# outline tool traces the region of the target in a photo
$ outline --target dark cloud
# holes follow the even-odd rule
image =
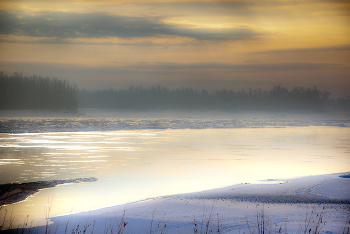
[[[261,13],[261,9],[272,9],[276,7],[280,7],[293,6],[303,4],[299,1],[273,1],[238,0],[234,1],[190,1],[182,2],[184,1],[160,2],[133,2],[124,5],[135,6],[140,6],[146,9],[151,12],[156,11],[160,11],[165,8],[167,12],[171,12],[173,14],[180,14],[210,16],[238,16],[251,17],[257,14],[258,12]]]
[[[266,54],[274,54],[293,53],[300,53],[315,52],[319,52],[338,51],[349,51],[350,49],[350,45],[340,45],[338,46],[321,47],[309,48],[299,48],[291,49],[273,50],[263,51],[250,53],[247,55]]]
[[[137,5],[147,9],[147,8],[151,11],[158,11],[164,9],[174,14],[180,14],[178,13],[192,15],[194,14],[197,15],[213,16],[211,15],[247,15],[252,10],[248,9],[253,5],[246,1],[225,1],[203,2],[198,1],[178,2],[174,1],[172,2],[160,2],[138,3],[130,3],[130,5]]]
[[[159,22],[160,19],[156,17],[134,17],[116,16],[99,13],[88,13],[84,14],[78,13],[52,12],[42,12],[33,16],[25,14],[13,14],[2,10],[0,20],[0,33],[7,35],[11,34],[38,37],[78,38],[81,37],[99,37],[116,36],[124,38],[131,37],[143,37],[150,36],[157,33],[168,34],[169,28]]]
[[[7,35],[15,35],[47,38],[56,38],[58,42],[68,38],[103,38],[108,37],[131,38],[156,37],[163,36],[173,36],[188,37],[200,40],[239,40],[253,38],[263,35],[262,33],[247,27],[241,27],[229,29],[190,29],[176,25],[166,24],[161,21],[165,18],[159,17],[137,17],[112,15],[101,13],[76,13],[54,12],[42,12],[35,15],[21,14],[15,14],[4,11],[0,11],[0,34]]]

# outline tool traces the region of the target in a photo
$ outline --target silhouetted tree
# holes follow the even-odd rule
[[[77,90],[76,86],[71,87],[66,80],[61,80],[54,78],[53,79],[34,76],[28,77],[23,77],[22,73],[16,72],[10,77],[3,73],[5,72],[0,72],[0,109],[32,109],[55,110],[61,110],[65,109],[70,110],[76,110],[78,105],[77,100]]]
[[[330,92],[321,92],[316,87],[304,89],[303,87],[295,87],[290,91],[286,88],[280,85],[274,86],[271,91],[263,91],[260,89],[249,89],[248,92],[243,89],[236,92],[232,90],[216,90],[211,93],[204,89],[200,91],[184,87],[171,90],[168,88],[157,85],[145,89],[140,86],[136,87],[132,86],[127,89],[116,90],[112,89],[89,91],[83,89],[78,92],[80,107],[101,108],[134,109],[216,109],[239,110],[247,109],[262,110],[288,109],[299,110],[305,109],[316,110],[323,109],[329,101]]]

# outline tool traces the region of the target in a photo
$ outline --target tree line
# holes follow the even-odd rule
[[[23,77],[22,73],[15,72],[12,76],[7,76],[4,72],[0,72],[0,109],[29,109],[52,110],[76,110],[78,106],[77,91],[76,86],[72,86],[65,80],[60,80],[56,78],[44,78],[39,76]]]
[[[200,90],[196,90],[192,88],[183,88],[171,89],[159,86],[153,86],[149,88],[144,88],[140,86],[132,86],[127,89],[103,89],[90,91],[83,89],[79,90],[76,85],[71,86],[68,81],[55,78],[45,78],[38,76],[25,77],[20,73],[16,72],[12,76],[8,76],[0,71],[0,109],[30,109],[53,110],[77,110],[78,107],[82,108],[131,109],[194,109],[249,110],[316,110],[333,109],[350,110],[350,99],[346,98],[330,99],[330,93],[326,91],[321,91],[315,87],[311,88],[295,87],[289,90],[281,85],[274,85],[270,91],[258,89],[252,89],[235,91],[225,89],[209,92],[204,89]]]
[[[136,87],[132,86],[130,88],[117,90],[113,89],[109,89],[90,91],[83,89],[78,91],[79,107],[88,108],[105,108],[128,109],[216,109],[239,110],[281,110],[285,109],[302,110],[320,110],[326,108],[330,100],[330,93],[321,91],[315,87],[311,88],[296,87],[290,90],[280,85],[276,85],[269,91],[263,91],[260,89],[252,89],[236,91],[223,89],[212,92],[211,93],[204,89],[199,91],[189,88],[170,89],[165,87],[157,86],[153,86],[149,88]]]

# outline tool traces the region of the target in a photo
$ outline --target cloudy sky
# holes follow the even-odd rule
[[[11,74],[17,71],[26,76],[37,75],[66,79],[82,88],[90,89],[103,88],[125,88],[131,85],[141,85],[145,88],[154,85],[160,85],[172,88],[187,87],[212,90],[225,88],[235,90],[251,88],[271,89],[273,85],[281,84],[289,88],[296,86],[312,87],[316,85],[319,89],[330,91],[333,98],[350,96],[350,2],[346,0],[262,0],[258,1],[242,0],[222,1],[194,0],[190,1],[158,0],[144,0],[122,1],[103,0],[41,1],[36,0],[20,1],[14,0],[8,1],[0,0],[0,70]]]

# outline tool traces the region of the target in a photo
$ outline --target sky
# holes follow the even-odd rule
[[[145,88],[155,85],[165,86],[171,88],[190,87],[200,90],[230,89],[235,90],[254,88],[271,89],[273,85],[282,85],[288,88],[297,86],[310,87],[316,86],[323,91],[330,91],[333,98],[350,96],[350,1],[346,0],[264,0],[260,1],[240,0],[224,1],[198,0],[135,0],[131,1],[93,0],[52,1],[36,0],[25,1],[13,0],[0,0],[0,70],[11,75],[15,72],[21,72],[26,76],[34,75],[53,78],[67,79],[70,83],[89,90],[110,88],[119,89],[131,86],[141,86]]]

